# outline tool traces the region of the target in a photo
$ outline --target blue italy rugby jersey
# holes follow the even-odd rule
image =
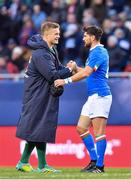
[[[88,94],[89,96],[96,93],[100,96],[104,96],[109,95],[111,94],[110,89],[108,85],[108,79],[109,61],[109,56],[107,50],[103,47],[104,46],[100,44],[96,46],[95,47],[90,49],[89,56],[86,62],[86,66],[90,66],[95,71],[86,79]]]

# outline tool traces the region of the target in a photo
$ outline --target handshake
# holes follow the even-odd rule
[[[55,83],[51,85],[50,88],[50,93],[53,95],[51,96],[57,97],[63,94],[64,88],[63,89],[64,84],[64,80],[63,79],[59,80],[61,79],[57,80],[54,82]],[[71,60],[71,61],[68,62],[66,66],[66,67],[70,69],[73,75],[76,73],[77,73],[78,69],[76,62],[75,62]],[[58,86],[57,85],[57,81],[62,81],[62,84]]]
[[[77,73],[77,65],[75,61],[71,60],[67,63],[66,67],[67,67],[72,71],[72,75],[73,74]]]

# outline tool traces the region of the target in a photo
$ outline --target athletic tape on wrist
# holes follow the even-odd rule
[[[67,84],[72,83],[72,79],[71,78],[67,78],[65,79],[64,80],[65,84]]]

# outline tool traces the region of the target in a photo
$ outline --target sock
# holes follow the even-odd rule
[[[36,143],[36,146],[38,158],[38,167],[39,169],[43,169],[46,164],[46,143],[42,142],[38,143]]]
[[[25,146],[22,156],[20,160],[22,163],[28,163],[29,161],[29,160],[31,153],[33,150],[35,146],[36,145],[32,142],[27,142],[25,145]]]
[[[94,142],[93,138],[91,134],[88,134],[86,137],[82,138],[83,141],[89,153],[91,160],[95,160],[93,161],[97,160],[97,156],[96,151],[94,144]]]
[[[105,136],[106,135],[103,135],[96,138],[97,155],[98,156],[96,166],[102,167],[104,164],[104,158],[107,142]]]

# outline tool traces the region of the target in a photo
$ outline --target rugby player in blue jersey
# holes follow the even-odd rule
[[[69,78],[56,80],[55,83],[56,87],[75,82],[79,81],[86,78],[87,88],[88,94],[88,98],[82,109],[80,117],[78,123],[77,127],[77,131],[82,139],[89,153],[90,157],[90,163],[80,171],[84,172],[103,173],[104,171],[104,157],[107,143],[106,138],[106,128],[107,120],[109,113],[112,101],[112,97],[110,89],[108,85],[108,78],[109,60],[109,56],[107,51],[101,43],[100,45],[100,40],[103,32],[101,28],[96,26],[86,26],[83,28],[84,32],[83,42],[84,41],[86,47],[90,47],[89,57],[88,57],[84,68],[79,68],[81,67],[76,66],[77,73]],[[96,149],[95,147],[93,138],[90,133],[89,129],[92,124],[96,143]]]

